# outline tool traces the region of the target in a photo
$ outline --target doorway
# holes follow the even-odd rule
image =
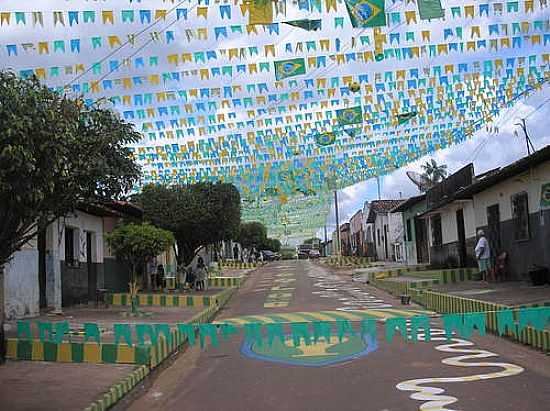
[[[467,254],[466,251],[466,243],[465,230],[463,208],[456,211],[457,234],[458,236],[458,247],[459,267],[465,267],[467,262],[466,259]]]
[[[90,232],[86,232],[86,256],[87,266],[88,288],[88,301],[94,301],[96,297],[97,277],[96,270],[93,263],[93,247],[92,249],[94,234]]]
[[[500,219],[499,203],[494,205],[487,207],[487,223],[488,227],[487,232],[487,239],[488,239],[492,257],[497,256],[501,249]]]
[[[429,257],[428,242],[426,221],[423,219],[415,217],[414,221],[415,237],[416,241],[417,257],[417,264],[425,264],[429,263]]]

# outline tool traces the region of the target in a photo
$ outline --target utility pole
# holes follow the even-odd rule
[[[378,200],[382,199],[381,198],[381,193],[380,178],[378,175],[376,178],[377,184]]]
[[[525,119],[521,119],[521,123],[516,123],[517,126],[521,127],[524,133],[527,148],[527,152],[529,156],[531,153],[531,149],[532,149],[534,153],[535,149],[528,134],[527,130],[526,121]]]
[[[337,244],[335,251],[337,256],[341,255],[340,233],[339,222],[339,216],[338,201],[337,190],[334,190],[335,213],[336,224]]]
[[[328,244],[327,233],[327,229],[326,224],[325,222],[324,229],[324,245],[323,249],[324,257],[327,257],[327,248]]]

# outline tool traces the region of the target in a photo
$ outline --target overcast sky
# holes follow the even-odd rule
[[[526,155],[527,151],[522,130],[515,125],[522,118],[526,118],[528,132],[537,151],[550,143],[550,130],[548,118],[550,118],[550,87],[546,86],[542,91],[509,109],[504,112],[495,123],[499,128],[499,134],[489,134],[484,130],[479,131],[473,138],[463,144],[439,151],[433,156],[427,156],[416,162],[411,164],[388,175],[380,178],[382,199],[394,199],[410,197],[420,193],[416,187],[408,178],[405,173],[410,170],[421,172],[421,165],[431,158],[435,159],[438,164],[446,164],[450,173],[454,172],[473,161],[475,173],[480,174],[486,171],[509,164]],[[357,211],[363,207],[364,202],[378,199],[376,180],[369,180],[349,187],[339,192],[340,223],[348,221]],[[327,220],[328,237],[335,228],[334,206],[331,211]],[[319,230],[318,235],[323,238],[323,230]],[[518,137],[513,133],[518,131]]]
[[[323,19],[323,27],[321,31],[309,32],[284,24],[279,25],[280,34],[271,33],[266,29],[260,29],[258,36],[230,31],[230,25],[245,26],[249,18],[240,14],[237,2],[210,0],[207,20],[197,15],[198,0],[187,1],[178,6],[189,10],[189,18],[175,21],[177,13],[173,12],[153,26],[140,22],[139,10],[169,9],[180,1],[150,0],[109,0],[103,1],[81,0],[42,0],[35,2],[16,0],[0,0],[0,11],[44,11],[44,26],[33,26],[31,13],[27,13],[26,25],[16,23],[14,14],[9,25],[3,24],[0,28],[0,68],[26,69],[40,67],[46,68],[72,66],[77,63],[90,64],[104,60],[101,73],[89,72],[75,82],[82,83],[101,78],[112,80],[176,70],[192,71],[207,66],[268,61],[272,62],[275,58],[264,56],[263,47],[274,43],[278,58],[286,55],[286,43],[294,44],[308,40],[331,39],[330,51],[307,51],[287,54],[293,57],[300,55],[331,54],[336,52],[336,38],[340,40],[337,52],[347,52],[362,34],[372,35],[373,29],[352,28],[343,1],[337,0],[338,10],[327,12],[324,0],[321,12],[300,10],[295,1],[287,1],[287,15],[276,15],[274,21],[279,22],[302,18]],[[482,130],[466,143],[438,152],[435,156],[437,162],[447,164],[451,173],[472,160],[477,173],[511,162],[525,154],[525,146],[522,140],[513,136],[515,119],[527,116],[550,96],[548,87],[530,99],[505,112],[503,118],[497,122],[501,132],[489,135]],[[409,26],[404,21],[394,24],[389,18],[384,33],[402,34],[402,43],[407,31],[431,30],[431,43],[447,42],[444,28],[462,26],[466,41],[474,37],[469,28],[480,25],[483,38],[490,23],[500,24],[521,21],[548,20],[549,8],[542,7],[536,1],[533,13],[514,12],[496,13],[492,11],[482,18],[477,11],[475,17],[454,18],[449,15],[451,6],[465,6],[465,2],[457,0],[441,0],[447,12],[446,20],[419,21]],[[274,75],[272,71],[252,75],[239,73],[232,76],[216,76],[203,80],[198,79],[196,73],[175,83],[152,85],[146,82],[129,90],[122,89],[120,84],[111,90],[103,90],[93,98],[136,93],[170,91],[195,87],[221,87],[237,84],[267,82],[272,90]],[[496,53],[488,48],[479,48],[474,52],[399,61],[399,68],[436,65],[452,63],[466,63],[496,57],[502,58],[546,52],[543,44],[533,49],[526,47],[501,49]],[[167,62],[167,56],[174,53],[209,51],[256,45],[260,51],[256,57],[247,56],[246,60],[228,61],[225,56],[205,63],[197,62],[181,64],[175,68]],[[385,59],[379,62],[364,64],[349,64],[308,69],[306,78],[379,73],[395,69],[395,60]],[[340,191],[342,222],[347,219],[367,201],[377,198],[376,181],[366,181]],[[423,159],[381,179],[383,198],[404,198],[417,192],[415,187],[405,176],[405,170],[420,171],[420,165],[427,159]],[[550,132],[543,124],[550,114],[549,104],[527,118],[534,145],[538,148],[550,143]],[[53,24],[53,11],[95,10],[98,14],[95,24],[85,23],[80,12],[80,23],[71,25],[65,12],[63,24]],[[159,56],[159,66],[122,66],[110,73],[110,61],[141,57],[148,63],[151,56]],[[416,4],[407,0],[387,0],[386,13],[403,13],[407,10],[416,10]],[[143,32],[134,45],[115,49],[108,46],[107,37],[115,35],[124,43],[129,33]],[[75,74],[61,71],[60,75],[52,78],[48,73],[48,84],[55,87],[74,82]],[[209,27],[208,41],[188,36],[188,30]],[[50,44],[50,53],[39,53],[36,47],[24,48],[23,43],[46,42]],[[115,24],[102,24],[101,10],[114,10]],[[133,23],[121,21],[121,10],[136,9],[136,17]],[[151,43],[151,34],[165,29],[173,32],[173,40],[169,41],[164,35]],[[247,118],[247,109],[218,109],[216,114],[235,110],[238,121]],[[77,54],[69,50],[68,40],[81,39],[82,51]],[[140,145],[154,146],[175,141],[158,139],[152,142],[145,136]],[[222,17],[219,6],[233,4],[231,19]],[[53,40],[67,40],[66,53],[53,49]],[[214,35],[214,26],[229,29],[227,37]],[[18,44],[18,56],[9,55],[6,45]],[[125,103],[115,107],[122,111],[135,109],[134,105]],[[103,37],[103,45],[95,48],[92,41],[95,36]],[[372,45],[361,45],[352,50],[370,50]],[[176,142],[183,142],[196,138],[186,135]],[[141,131],[141,123],[151,119],[139,120],[135,118],[136,125]],[[344,24],[338,28],[335,18],[343,18]],[[328,225],[334,224],[333,210],[329,215]],[[165,102],[155,103],[149,106],[165,106]]]

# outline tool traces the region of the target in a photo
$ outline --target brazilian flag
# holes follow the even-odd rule
[[[345,0],[347,10],[353,27],[359,27],[363,28],[368,27],[377,27],[386,25],[385,0]]]
[[[334,132],[322,132],[324,133],[317,134],[315,137],[316,143],[321,146],[327,146],[332,144],[335,142],[336,136]]]
[[[418,6],[420,18],[422,20],[427,20],[440,18],[444,18],[444,11],[441,5],[441,0],[418,0]]]
[[[281,80],[285,78],[305,74],[305,58],[294,58],[296,59],[291,59],[276,61],[274,62],[275,68],[275,76],[277,81]]]
[[[411,111],[413,112],[402,113],[397,115],[398,124],[401,125],[406,123],[411,119],[417,115],[417,112],[415,111]]]
[[[309,31],[313,31],[320,30],[321,28],[321,20],[300,19],[302,20],[287,21],[283,23]]]
[[[339,124],[342,125],[359,124],[363,122],[362,111],[361,106],[357,106],[349,108],[336,110],[337,119]]]

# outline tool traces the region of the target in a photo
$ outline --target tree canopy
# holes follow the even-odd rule
[[[171,232],[146,223],[142,224],[137,224],[131,223],[116,227],[113,231],[105,236],[108,243],[116,257],[126,263],[131,271],[134,280],[137,267],[144,267],[146,263],[170,247],[175,242],[174,237]]]
[[[172,186],[156,185],[148,185],[143,188],[142,192],[135,197],[135,201],[142,207],[145,219],[155,225],[170,231],[174,234],[177,246],[177,256],[178,264],[189,265],[200,247],[237,237],[240,223],[241,211],[240,195],[238,191],[232,184],[204,182],[190,185],[176,185]]]
[[[258,222],[246,222],[241,224],[238,237],[238,241],[242,247],[246,248],[257,247],[261,247],[265,242],[267,238],[267,229],[262,223]]]
[[[41,85],[36,78],[22,79],[9,72],[0,72],[0,267],[6,263],[17,250],[56,218],[67,215],[81,202],[95,202],[122,198],[138,181],[140,171],[127,144],[138,142],[140,137],[131,124],[127,123],[112,111],[96,107],[86,107],[79,101],[62,96]]]
[[[260,247],[263,250],[269,250],[275,252],[279,252],[281,249],[281,244],[280,240],[273,238],[266,238],[264,242]]]

